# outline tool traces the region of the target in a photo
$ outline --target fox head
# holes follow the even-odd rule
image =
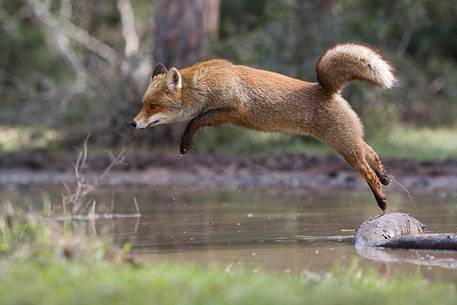
[[[150,127],[161,124],[184,121],[188,119],[188,114],[182,102],[182,79],[178,70],[173,67],[168,71],[163,64],[157,64],[152,75],[151,81],[142,100],[142,109],[135,117],[131,123],[133,127],[140,128]]]

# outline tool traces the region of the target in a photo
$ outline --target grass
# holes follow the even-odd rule
[[[362,273],[355,264],[348,270],[337,270],[330,274],[313,274],[305,272],[296,275],[271,273],[264,271],[255,272],[245,269],[227,272],[217,267],[204,267],[179,263],[149,262],[132,264],[125,251],[111,249],[100,239],[89,238],[79,231],[70,230],[63,225],[28,214],[0,216],[0,296],[1,304],[112,304],[185,304],[189,305],[224,304],[250,305],[255,304],[349,304],[394,305],[413,304],[455,304],[457,300],[457,289],[453,283],[430,283],[418,276],[409,279],[398,275],[383,279],[376,271]]]
[[[40,266],[33,263],[24,263],[2,271],[0,275],[0,298],[3,304],[84,304],[182,304],[194,305],[235,304],[241,305],[266,304],[371,304],[394,305],[413,304],[454,304],[457,300],[455,286],[451,284],[430,284],[420,279],[405,280],[399,277],[383,282],[376,274],[342,273],[319,279],[311,280],[303,276],[286,276],[264,272],[254,273],[247,271],[238,271],[234,273],[227,273],[215,268],[208,268],[179,264],[167,264],[161,263],[151,264],[140,267],[100,264],[89,266],[73,263],[60,264],[56,263]]]
[[[301,153],[316,156],[327,155],[333,153],[327,146],[311,139],[276,133],[261,133],[254,131],[230,129],[213,130],[209,129],[202,132],[202,137],[197,137],[195,149],[199,152],[213,152],[231,155],[247,154],[296,153]],[[420,161],[431,160],[457,159],[457,129],[447,128],[420,128],[404,126],[396,126],[386,134],[379,134],[368,137],[367,142],[375,148],[383,158],[407,159]]]
[[[225,155],[249,155],[258,154],[262,155],[286,153],[299,154],[306,154],[312,156],[323,156],[333,153],[328,146],[324,145],[313,139],[278,133],[265,133],[249,130],[240,129],[227,126],[216,128],[210,128],[200,131],[196,138],[194,148],[194,153],[215,153]],[[435,160],[457,159],[457,128],[419,128],[400,125],[392,128],[387,134],[382,133],[374,135],[368,137],[367,142],[375,148],[383,158],[407,159],[420,161]],[[53,129],[0,127],[0,153],[12,153],[28,151],[39,151],[53,155],[65,155],[65,148],[60,147],[59,141],[66,137]],[[93,154],[98,155],[105,154],[109,147],[100,147],[95,143],[91,143]],[[145,149],[136,146],[135,153],[150,154],[159,151],[153,147]],[[179,143],[175,143],[175,146],[167,148],[177,153]]]
[[[43,128],[19,127],[12,127],[0,126],[0,152],[5,152],[7,153],[20,151],[26,149],[30,150],[37,149],[41,149],[52,146],[60,137],[59,133],[55,130]]]
[[[223,126],[218,128],[207,128],[199,132],[195,139],[195,152],[206,153],[216,153],[228,155],[245,155],[260,154],[264,155],[278,153],[303,153],[316,156],[323,155],[330,153],[330,149],[317,141],[310,138],[299,137],[291,135],[279,133],[267,133],[244,129],[236,128],[227,126]]]
[[[437,129],[427,128],[396,127],[388,134],[384,136],[378,136],[371,141],[373,147],[376,148],[383,157],[391,158],[410,159],[422,161],[429,160],[434,160],[457,159],[457,129],[435,128]]]

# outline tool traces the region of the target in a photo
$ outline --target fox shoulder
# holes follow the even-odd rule
[[[222,59],[212,59],[206,61],[198,62],[188,67],[181,70],[181,72],[187,81],[189,81],[194,85],[200,85],[205,84],[209,82],[214,84],[226,82],[234,75],[235,67],[230,61]]]
[[[210,70],[215,68],[226,67],[233,67],[233,65],[230,61],[223,59],[211,59],[204,61],[198,62],[188,67],[183,69],[184,70],[191,72],[195,72],[201,70]]]

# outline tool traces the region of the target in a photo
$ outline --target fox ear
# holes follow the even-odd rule
[[[182,88],[182,83],[181,76],[179,72],[176,68],[172,67],[167,73],[166,76],[167,86],[170,91],[175,91]]]
[[[165,66],[161,63],[157,63],[155,67],[152,74],[151,79],[153,79],[156,75],[161,74],[166,74],[168,71]]]

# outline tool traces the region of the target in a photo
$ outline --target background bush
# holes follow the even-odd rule
[[[315,63],[325,49],[339,41],[358,41],[372,45],[382,50],[382,54],[395,65],[400,82],[394,90],[386,91],[364,84],[353,84],[342,93],[361,116],[370,137],[385,136],[394,125],[405,124],[415,127],[455,127],[457,114],[457,22],[457,5],[455,1],[447,0],[436,2],[421,0],[416,1],[342,0],[338,1],[270,0],[251,1],[235,0],[222,0],[218,11],[220,24],[216,34],[209,42],[206,51],[200,53],[199,58],[222,57],[238,63],[276,71],[310,81],[315,81]],[[121,64],[110,63],[70,37],[68,45],[81,66],[79,71],[64,54],[52,36],[58,29],[49,28],[36,11],[35,3],[40,3],[58,20],[66,19],[122,55],[124,46],[120,12],[115,1],[97,2],[86,0],[13,1],[5,0],[0,3],[1,24],[0,30],[0,87],[2,110],[0,114],[1,125],[5,127],[38,127],[59,130],[63,144],[79,143],[88,132],[100,146],[116,146],[132,140],[132,133],[127,124],[140,107],[141,98],[149,78],[150,68],[156,60],[155,53],[160,47],[157,42],[157,32],[160,28],[159,17],[165,14],[161,1],[137,0],[131,2],[140,48],[133,58],[123,57]],[[240,131],[232,128],[205,131],[200,137],[202,151],[211,151],[222,142],[246,139],[238,145],[248,145],[253,138],[246,134],[240,137]],[[182,124],[162,126],[133,138],[134,142],[147,148],[152,143],[175,144],[180,135]],[[292,146],[299,141],[296,136],[281,136],[279,140],[273,136],[265,140]],[[181,67],[185,61],[178,58],[169,63]],[[70,15],[63,10],[65,4],[70,7]]]

